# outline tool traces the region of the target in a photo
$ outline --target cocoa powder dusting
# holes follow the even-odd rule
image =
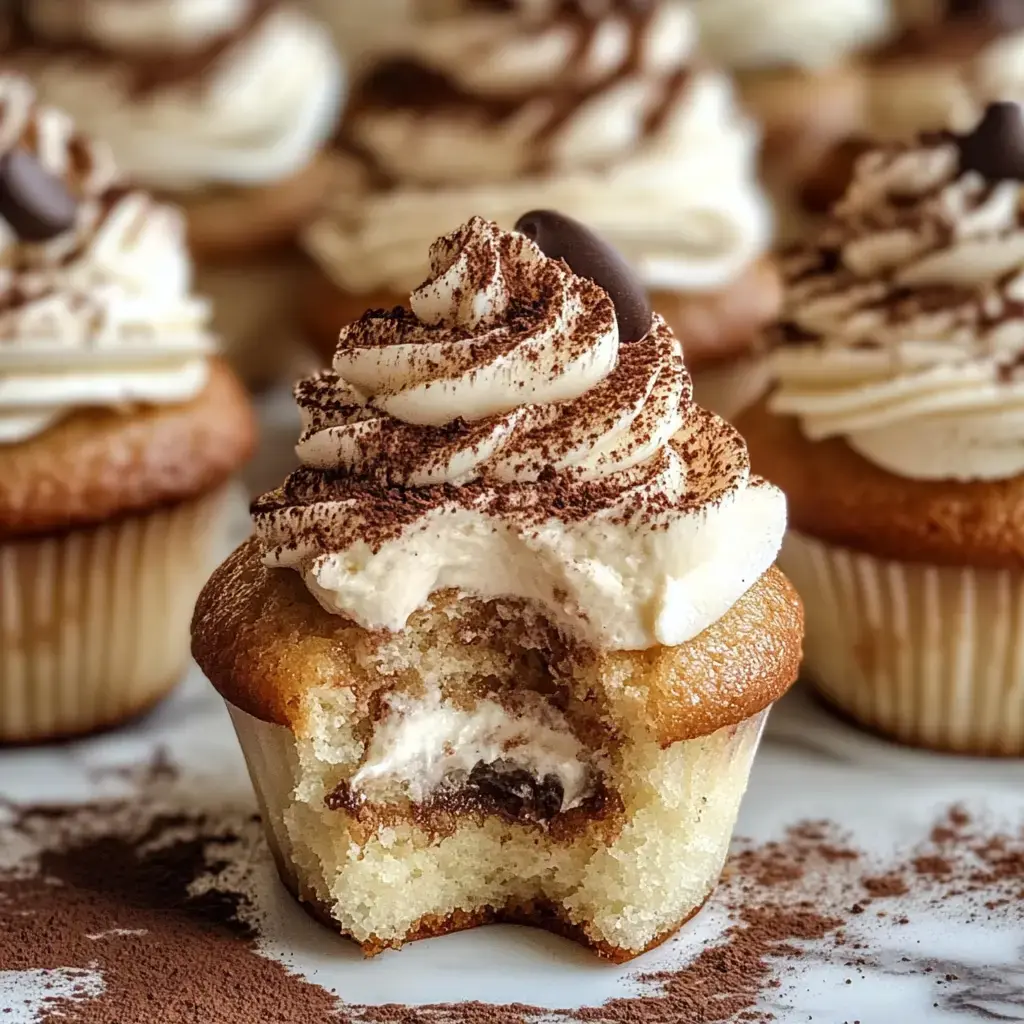
[[[637,994],[596,1007],[550,1011],[523,1004],[466,1003],[431,1006],[355,1006],[257,953],[260,923],[252,863],[266,863],[256,817],[244,812],[181,810],[171,798],[174,772],[162,762],[155,771],[138,772],[135,800],[83,806],[0,806],[0,851],[23,847],[31,852],[0,865],[0,964],[6,970],[59,970],[98,974],[104,984],[99,994],[84,982],[44,1000],[34,1019],[39,1024],[140,1024],[144,1021],[307,1024],[525,1024],[541,1018],[561,1024],[643,1024],[782,1020],[802,964],[833,964],[856,971],[883,964],[881,948],[873,954],[868,933],[858,929],[866,920],[882,918],[891,929],[908,923],[914,910],[957,897],[960,917],[985,921],[1019,920],[1024,912],[1024,833],[1008,835],[976,826],[960,807],[946,814],[919,845],[884,865],[855,848],[828,822],[799,823],[778,840],[759,844],[738,840],[712,904],[729,922],[721,935],[676,969],[636,974]],[[934,973],[932,964],[903,962],[903,972]]]

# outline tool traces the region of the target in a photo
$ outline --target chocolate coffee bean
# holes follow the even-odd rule
[[[516,222],[515,229],[533,240],[547,257],[564,260],[575,274],[593,281],[607,292],[615,308],[621,340],[627,342],[639,340],[647,334],[651,326],[652,309],[645,288],[639,277],[618,251],[580,223],[562,214],[547,210],[536,210],[525,214]]]
[[[77,210],[77,202],[61,179],[47,171],[33,154],[17,147],[0,158],[0,215],[10,226],[19,239],[29,242],[43,242],[64,232],[74,226]]]
[[[960,153],[960,172],[975,171],[991,182],[1010,180],[1024,181],[1024,111],[1019,104],[1011,102],[997,102],[989,105],[978,125],[968,134],[954,137]]]

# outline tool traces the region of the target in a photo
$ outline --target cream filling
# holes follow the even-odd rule
[[[372,802],[386,802],[400,792],[418,805],[425,802],[449,780],[458,783],[478,764],[506,766],[524,770],[540,782],[548,776],[557,776],[563,790],[561,812],[579,806],[592,792],[594,772],[590,753],[573,734],[563,716],[538,698],[515,715],[490,698],[480,701],[471,712],[456,707],[434,690],[425,697],[391,696],[388,715],[374,733],[362,765],[349,784],[354,793]]]

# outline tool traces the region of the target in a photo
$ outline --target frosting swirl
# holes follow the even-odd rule
[[[891,30],[890,0],[773,0],[694,0],[693,6],[699,21],[702,41],[706,52],[726,67],[745,70],[784,67],[812,69],[825,68],[838,63],[860,50],[883,41]]]
[[[774,487],[751,477],[745,444],[731,425],[693,405],[680,343],[657,315],[645,339],[621,344],[612,301],[598,285],[574,275],[563,262],[546,258],[532,241],[477,218],[430,249],[431,277],[411,295],[410,309],[374,310],[342,332],[332,368],[297,385],[304,426],[297,451],[303,464],[282,486],[254,503],[254,519],[269,564],[297,567],[322,605],[369,628],[401,629],[411,613],[439,589],[455,588],[483,597],[514,597],[538,603],[559,626],[595,647],[619,649],[683,643],[720,617],[775,559],[785,524],[784,498]]]
[[[728,284],[766,248],[770,231],[769,208],[756,182],[757,130],[736,108],[729,80],[697,65],[695,21],[684,0],[642,5],[618,0],[586,4],[543,0],[497,5],[461,0],[444,16],[411,9],[408,20],[395,25],[389,51],[372,59],[354,89],[345,129],[348,154],[341,157],[333,206],[307,235],[308,247],[341,289],[359,294],[382,289],[406,293],[424,276],[422,254],[434,238],[478,211],[509,229],[523,210],[538,206],[559,209],[594,226],[625,254],[652,287],[708,290]]]
[[[780,346],[772,360],[780,385],[771,402],[774,411],[798,416],[808,438],[840,436],[872,462],[894,473],[912,478],[998,479],[1024,472],[1024,247],[1020,180],[987,180],[976,170],[961,171],[969,140],[941,136],[879,149],[860,159],[852,184],[813,246],[794,253],[787,263],[788,293]]]
[[[343,82],[340,68],[327,33],[312,20],[274,0],[75,0],[34,0],[21,6],[32,48],[23,59],[44,98],[73,114],[82,128],[108,141],[125,173],[152,186],[182,190],[214,184],[251,185],[280,180],[303,169],[335,126]]]
[[[123,186],[108,150],[78,132],[64,113],[37,104],[32,88],[21,78],[0,75],[0,265],[0,444],[25,440],[75,408],[138,402],[173,402],[194,397],[206,384],[211,340],[206,331],[208,305],[190,293],[190,264],[184,239],[184,226],[177,211]],[[46,239],[19,238],[15,225],[32,223],[33,202],[42,208],[55,194],[68,196],[71,224]],[[14,158],[29,162],[31,176],[13,180],[11,169]]]

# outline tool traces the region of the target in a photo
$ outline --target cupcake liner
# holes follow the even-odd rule
[[[233,264],[197,262],[194,286],[195,292],[211,300],[214,314],[214,328],[226,359],[249,387],[262,388],[291,373],[292,377],[301,365],[304,351],[295,319],[298,291],[307,269],[301,255],[289,247]]]
[[[727,855],[739,807],[770,708],[747,720],[707,736],[672,745],[656,757],[650,773],[658,793],[657,806],[647,803],[633,811],[619,839],[627,850],[636,849],[636,832],[668,818],[679,822],[679,836],[665,847],[673,849],[673,863],[681,864],[692,899],[684,906],[667,907],[667,931],[698,910],[716,884]],[[227,703],[259,804],[267,839],[286,889],[311,906],[320,919],[349,935],[349,931],[331,916],[332,894],[324,876],[324,864],[337,850],[352,850],[346,814],[326,811],[324,785],[308,765],[316,745],[296,738],[289,728],[262,721]],[[598,897],[588,889],[592,885],[603,899],[616,882],[615,870],[631,871],[635,856],[616,857],[613,850],[610,856],[601,855],[600,864],[615,867],[608,875],[595,865],[567,900],[587,921],[589,901]],[[388,849],[398,858],[407,843],[409,856],[424,843],[432,842],[426,833],[396,841],[394,829],[386,828]],[[362,853],[351,855],[345,869],[358,871]],[[423,908],[410,907],[408,925],[412,930]],[[360,832],[360,844],[374,846],[373,837]],[[688,780],[677,795],[669,795],[680,779]],[[607,934],[614,922],[594,921]],[[319,834],[314,845],[310,841],[312,821]],[[647,940],[664,938],[666,927]]]
[[[757,354],[697,369],[692,372],[694,399],[698,405],[713,412],[727,420],[732,420],[747,408],[757,402],[767,391],[770,383],[770,377],[767,359]]]
[[[210,570],[225,493],[220,491],[168,508],[85,529],[0,544],[0,743],[26,743],[85,734],[118,724],[148,709],[167,693],[183,673],[188,659],[188,627],[195,599]]]
[[[790,531],[778,561],[803,598],[806,616],[805,665],[809,678],[827,701],[862,725],[907,744],[946,751],[988,755],[1024,755],[1024,573],[966,567],[945,567],[890,561],[839,547]]]

